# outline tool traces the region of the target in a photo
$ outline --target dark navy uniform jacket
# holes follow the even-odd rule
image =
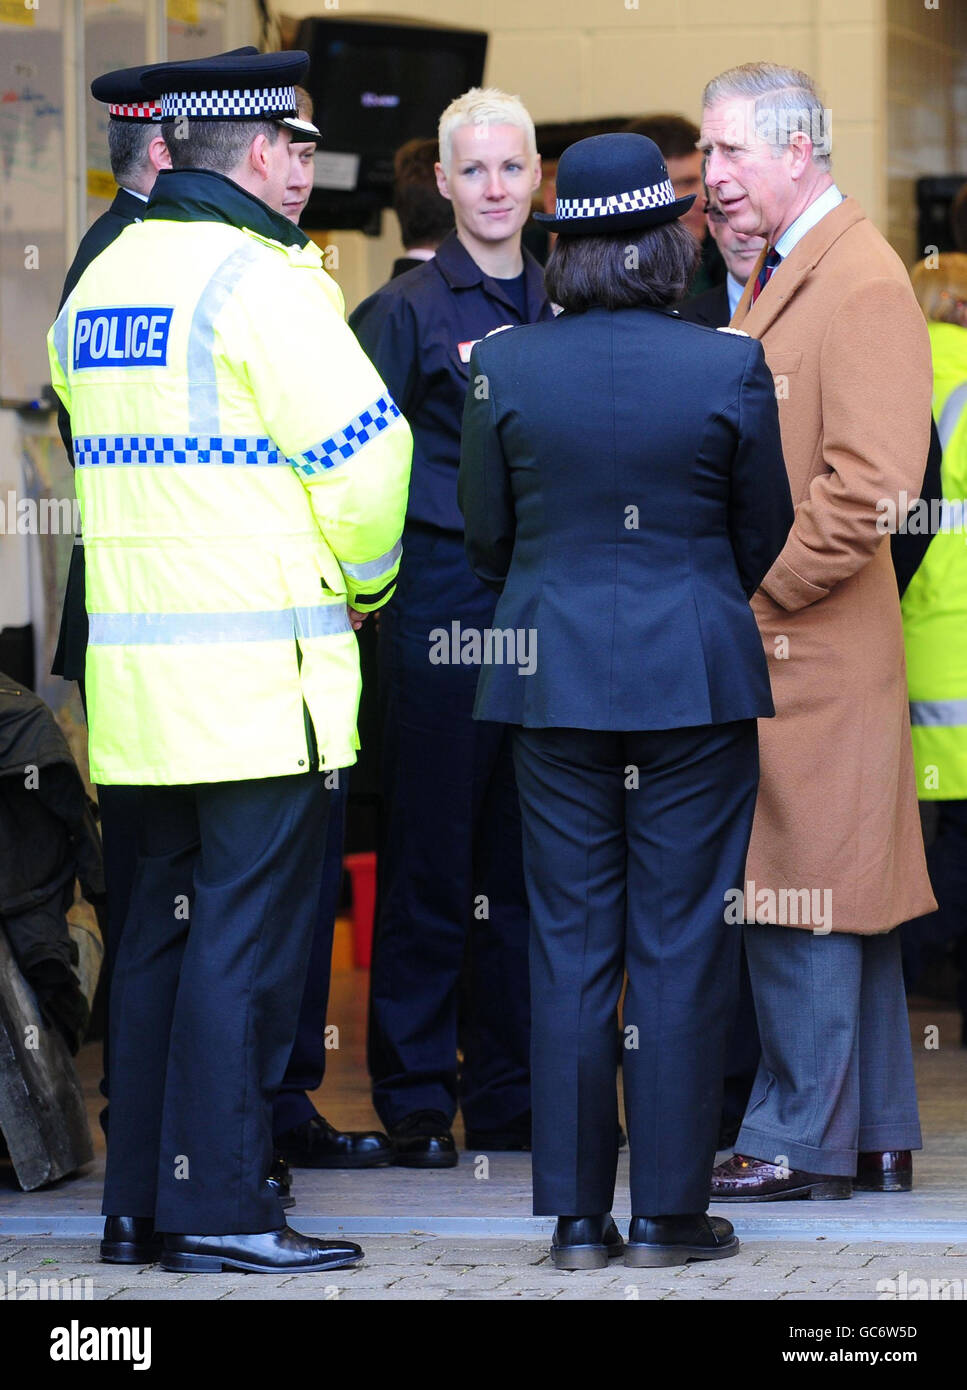
[[[52,673],[67,679],[84,680],[85,671],[88,625],[83,545],[77,539],[72,550],[57,646],[52,664]],[[68,297],[91,262],[112,243],[126,226],[143,219],[147,203],[136,195],[124,189],[119,189],[109,209],[97,218],[82,238],[64,283],[59,309]],[[73,465],[72,441],[69,418],[62,404],[58,407],[58,426],[68,457]]]
[[[526,319],[522,320],[517,307],[499,282],[483,273],[453,232],[442,242],[433,259],[389,282],[355,309],[348,321],[413,431],[414,449],[407,519],[457,533],[464,529],[456,495],[462,415],[470,377],[469,357],[472,343],[499,327],[554,318],[544,288],[542,267],[525,250]]]
[[[785,543],[794,515],[782,452],[773,379],[757,340],[697,326],[659,309],[592,310],[494,336],[474,349],[470,373],[484,375],[488,391],[467,393],[459,487],[468,558],[478,578],[501,592],[493,626],[528,633],[537,668],[523,675],[507,640],[491,644],[492,661],[483,660],[474,717],[528,726],[633,731],[719,723],[774,714],[765,655],[749,599]]]

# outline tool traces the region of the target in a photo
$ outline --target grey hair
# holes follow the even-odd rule
[[[112,175],[116,183],[120,186],[149,173],[153,182],[154,171],[149,159],[148,151],[152,140],[160,133],[157,123],[108,119],[108,145]]]
[[[814,80],[803,71],[771,63],[759,62],[740,65],[721,73],[706,85],[703,95],[703,107],[713,106],[730,97],[754,98],[756,133],[773,145],[774,154],[778,154],[794,133],[801,131],[811,139],[813,146],[812,159],[817,168],[828,172],[831,168],[831,148],[832,144],[831,113],[822,105]]]

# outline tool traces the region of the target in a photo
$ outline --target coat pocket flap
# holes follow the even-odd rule
[[[796,372],[800,367],[802,356],[802,350],[791,351],[787,350],[773,353],[766,352],[767,363],[774,376],[786,375]]]

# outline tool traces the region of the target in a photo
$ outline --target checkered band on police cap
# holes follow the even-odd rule
[[[619,194],[587,198],[557,198],[555,216],[562,220],[589,218],[656,208],[669,205],[675,201],[675,194],[671,180],[666,180],[659,183]]]
[[[297,114],[297,104],[294,85],[269,88],[219,89],[163,93],[161,100],[161,114],[163,119],[184,116],[205,119],[243,120]]]

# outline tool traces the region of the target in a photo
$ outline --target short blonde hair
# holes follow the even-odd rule
[[[925,318],[929,321],[948,322],[955,323],[959,322],[957,314],[958,305],[967,303],[967,253],[945,253],[919,262],[911,273],[913,288]]]
[[[518,96],[509,95],[496,88],[472,88],[451,102],[441,115],[438,130],[440,162],[445,173],[449,171],[452,160],[454,131],[466,125],[510,125],[519,128],[524,133],[529,154],[533,161],[537,156],[536,139],[534,122]]]

